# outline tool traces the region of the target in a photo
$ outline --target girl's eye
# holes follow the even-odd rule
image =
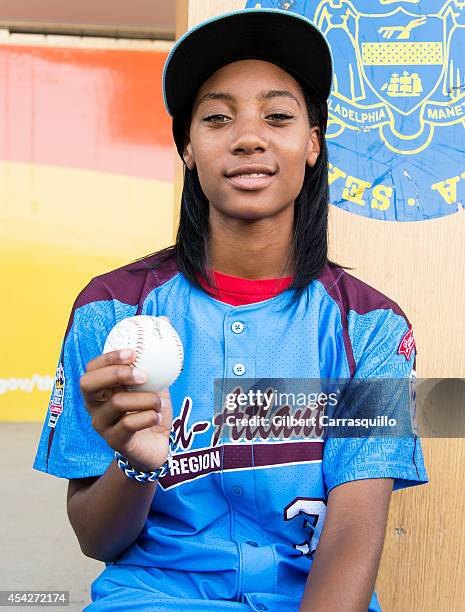
[[[273,120],[284,121],[284,120],[288,120],[293,118],[293,116],[285,114],[286,113],[273,113],[275,114],[268,115],[267,118],[273,118]]]
[[[220,114],[215,114],[204,118],[203,121],[213,123],[220,124],[228,122],[230,118],[228,116]],[[266,118],[275,121],[281,122],[293,119],[293,116],[285,113],[274,113],[267,116]]]
[[[228,117],[227,116],[219,114],[215,114],[217,115],[212,115],[207,117],[202,120],[206,122],[219,123],[223,123],[226,122],[222,120],[226,119],[227,121]]]

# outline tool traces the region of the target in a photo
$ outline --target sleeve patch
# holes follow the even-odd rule
[[[409,401],[411,421],[411,425],[413,433],[417,436],[419,436],[417,419],[416,416],[416,370],[412,369],[409,379]]]
[[[63,412],[65,383],[64,369],[62,363],[59,363],[56,371],[53,391],[49,406],[50,410],[48,426],[55,429],[58,419]]]
[[[416,346],[415,340],[413,334],[411,326],[403,337],[400,343],[398,348],[397,353],[405,356],[406,360],[409,361],[413,350]]]

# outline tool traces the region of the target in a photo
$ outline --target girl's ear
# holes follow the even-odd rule
[[[195,162],[191,144],[190,141],[185,147],[183,153],[183,158],[185,163],[189,170],[193,170],[195,167]]]
[[[307,163],[310,167],[314,167],[317,161],[321,149],[320,134],[320,130],[318,126],[314,126],[310,128],[310,133],[308,146],[307,157]]]

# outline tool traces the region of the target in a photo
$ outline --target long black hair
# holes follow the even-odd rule
[[[314,167],[306,166],[302,189],[295,201],[294,226],[291,251],[284,269],[289,265],[292,272],[292,281],[287,290],[294,290],[294,296],[289,305],[299,298],[309,284],[320,275],[325,265],[347,268],[328,259],[328,221],[329,199],[328,176],[328,152],[325,134],[327,119],[327,105],[316,98],[306,85],[297,78],[304,94],[310,126],[318,126],[320,130],[320,154]],[[174,258],[179,269],[192,284],[210,295],[215,295],[200,283],[199,276],[210,289],[216,289],[215,280],[211,273],[208,254],[209,212],[209,203],[201,187],[196,167],[191,171],[184,163],[184,171],[179,224],[175,243],[156,253],[156,266],[170,258]],[[175,117],[173,121],[173,134],[177,149],[181,157],[190,128],[191,118],[191,109],[182,116]]]

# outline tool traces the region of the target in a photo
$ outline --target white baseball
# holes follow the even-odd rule
[[[136,358],[132,365],[146,371],[148,378],[147,382],[133,387],[133,391],[143,391],[158,392],[168,387],[178,378],[183,366],[183,347],[178,334],[166,318],[146,315],[140,315],[126,318],[117,323],[109,333],[104,346],[103,353],[129,348],[136,350]]]

